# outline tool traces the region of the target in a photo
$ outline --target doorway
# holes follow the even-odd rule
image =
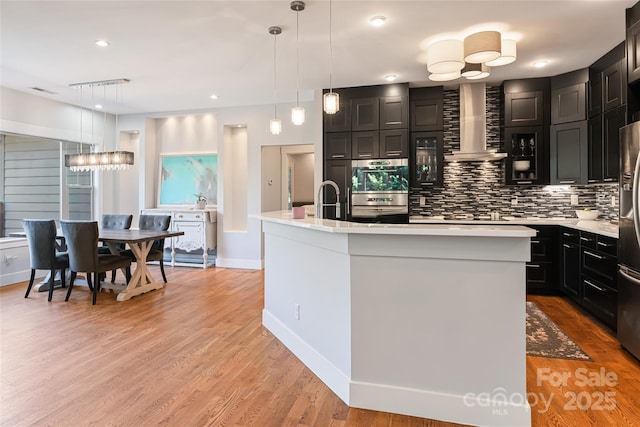
[[[262,146],[262,190],[261,211],[265,212],[281,210],[289,210],[294,206],[301,206],[314,203],[313,187],[314,183],[314,167],[315,157],[313,145],[288,145],[284,146]]]

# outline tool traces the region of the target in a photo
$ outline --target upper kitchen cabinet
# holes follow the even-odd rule
[[[370,131],[379,129],[379,101],[378,97],[367,97],[365,98],[357,98],[351,100],[351,129],[354,131]]]
[[[410,126],[411,132],[415,132],[438,131],[443,129],[443,86],[436,86],[438,87],[410,88]]]
[[[505,94],[505,127],[543,125],[544,121],[543,112],[544,108],[544,93],[541,91],[532,91],[534,92],[508,93]]]
[[[622,59],[612,64],[602,72],[603,94],[603,111],[608,111],[618,107],[626,103],[626,80],[623,65],[623,59]]]
[[[394,96],[387,96],[381,97],[379,101],[380,103],[379,111],[380,117],[379,127],[381,130],[392,129],[408,129],[409,113],[409,101],[407,96],[401,95],[396,95]]]
[[[543,126],[533,126],[529,127],[517,127],[505,128],[505,136],[506,145],[505,149],[508,155],[506,162],[505,178],[508,185],[537,185],[546,183],[546,172],[545,149],[546,144],[544,142],[545,134]]]
[[[550,183],[564,185],[578,185],[587,183],[588,169],[588,125],[586,120],[583,121],[552,125],[550,131]]]
[[[379,158],[408,158],[408,133],[406,129],[394,129],[392,130],[381,130],[379,134]]]
[[[588,116],[593,117],[602,113],[603,98],[602,95],[602,72],[594,69],[593,66],[589,68],[589,80],[587,101],[588,105]]]
[[[329,132],[324,134],[324,158],[328,160],[337,159],[351,159],[351,132]]]
[[[587,68],[552,77],[551,80],[551,124],[557,124],[586,120],[586,87],[589,77],[589,71]]]
[[[613,182],[618,181],[619,177],[620,145],[620,128],[626,125],[626,106],[623,105],[615,109],[608,111],[603,114],[603,182]]]
[[[346,132],[351,131],[351,103],[344,90],[333,90],[340,95],[339,106],[339,111],[334,114],[323,114],[324,126],[324,132]],[[324,92],[328,92],[326,89]]]
[[[352,132],[352,144],[351,159],[374,159],[379,158],[379,131],[374,131]]]
[[[637,2],[633,7],[626,9],[626,46],[627,68],[628,83],[634,83],[640,79],[640,6]]]
[[[589,117],[614,109],[626,103],[626,84],[625,55],[624,42],[622,42],[600,58],[589,67],[589,92],[588,109]]]

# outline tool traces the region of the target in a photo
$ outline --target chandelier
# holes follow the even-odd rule
[[[72,172],[97,171],[111,171],[128,169],[130,165],[134,165],[134,153],[129,151],[113,151],[109,152],[97,152],[69,154],[65,155],[65,166],[70,168]],[[125,84],[130,82],[130,79],[119,79],[89,82],[70,84],[70,87],[80,88],[81,92],[84,87],[103,87],[116,85],[116,103],[118,103],[118,96],[117,85]],[[81,95],[80,108],[80,139],[82,140],[83,133],[82,124],[82,97]],[[117,134],[118,130],[118,114],[116,113],[116,119],[114,133],[115,134],[116,146],[119,146]],[[105,113],[105,125],[106,123],[106,111]]]
[[[463,77],[470,79],[480,79],[490,76],[490,67],[506,65],[515,61],[517,57],[516,50],[516,41],[508,38],[502,38],[501,33],[497,31],[483,31],[471,34],[462,40],[456,39],[441,40],[429,46],[427,50],[427,69],[430,74],[429,79],[433,81],[448,81]]]

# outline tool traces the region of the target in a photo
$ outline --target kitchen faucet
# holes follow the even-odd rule
[[[330,180],[324,180],[320,185],[317,192],[316,218],[322,219],[322,211],[324,206],[335,206],[336,212],[336,219],[340,219],[340,204],[339,200],[340,192],[338,185],[334,181]],[[329,185],[333,186],[336,192],[336,197],[337,201],[333,204],[325,204],[321,202],[321,194],[322,190],[325,185]]]

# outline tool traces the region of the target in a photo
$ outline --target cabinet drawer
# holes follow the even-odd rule
[[[617,248],[618,240],[605,236],[598,235],[596,239],[597,249],[599,251],[617,257]]]
[[[553,239],[541,237],[531,237],[531,257],[532,261],[547,261],[552,262],[554,254]]]
[[[564,227],[562,228],[561,237],[563,242],[568,243],[579,243],[580,241],[580,232],[576,230]]]
[[[585,232],[581,232],[580,235],[580,244],[582,247],[596,250],[598,249],[597,244],[597,236],[594,234]]]
[[[534,288],[554,288],[553,271],[553,267],[552,263],[540,262],[531,262],[526,264],[526,277],[527,287]]]
[[[617,258],[612,256],[583,247],[581,250],[581,263],[583,275],[587,277],[598,281],[617,290]]]
[[[204,221],[206,217],[206,214],[201,212],[185,213],[181,212],[175,214],[174,221]]]
[[[582,278],[583,296],[582,302],[584,307],[609,326],[615,330],[617,321],[617,291],[596,281],[583,276]]]

